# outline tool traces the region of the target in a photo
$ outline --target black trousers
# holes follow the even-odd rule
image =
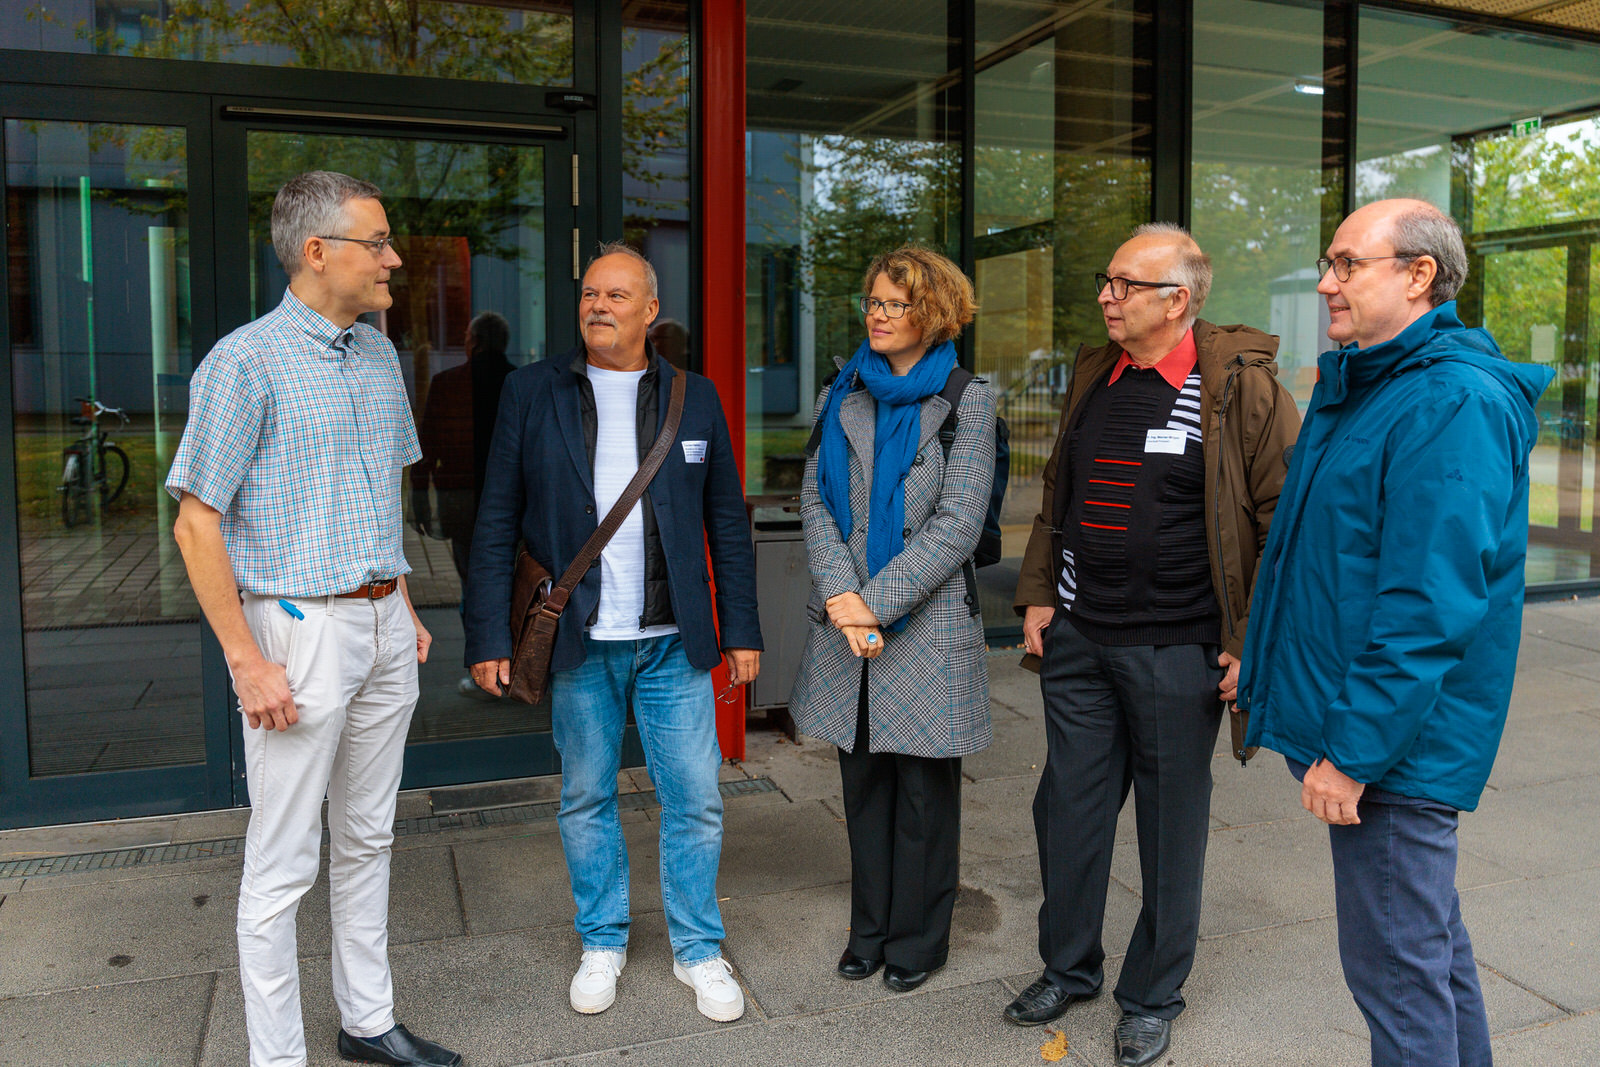
[[[854,752],[838,752],[852,865],[851,932],[847,947],[856,955],[913,970],[932,970],[946,963],[953,909],[959,885],[960,758],[926,758],[903,754],[868,752],[866,666],[864,662]]]
[[[1061,615],[1046,633],[1041,682],[1046,712],[1047,760],[1033,806],[1044,894],[1039,919],[1039,945],[1046,978],[1073,993],[1091,993],[1101,988],[1103,955],[1102,930],[1116,824],[1131,785],[1135,795],[1143,903],[1114,992],[1121,1008],[1171,1020],[1185,1007],[1180,989],[1192,966],[1198,932],[1212,780],[1210,765],[1223,711],[1217,689],[1223,675],[1216,645],[1104,646],[1085,638]]]

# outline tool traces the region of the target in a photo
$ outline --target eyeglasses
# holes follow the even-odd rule
[[[360,244],[366,246],[381,257],[385,251],[394,247],[394,243],[398,237],[392,234],[379,239],[363,239],[352,237],[336,235],[316,235],[323,240],[343,241]]]
[[[860,311],[865,315],[871,315],[880,308],[889,319],[899,319],[915,304],[895,300],[883,301],[870,297],[862,297],[859,302]]]
[[[1397,254],[1399,255],[1368,257],[1322,257],[1317,260],[1317,265],[1319,278],[1325,276],[1330,268],[1340,282],[1349,281],[1353,264],[1366,261],[1402,260],[1411,261],[1417,259],[1419,254]]]
[[[1094,275],[1096,295],[1104,291],[1107,285],[1111,286],[1112,300],[1119,301],[1126,299],[1131,288],[1162,288],[1179,286],[1180,283],[1165,281],[1142,281],[1109,276],[1102,272],[1098,272]]]

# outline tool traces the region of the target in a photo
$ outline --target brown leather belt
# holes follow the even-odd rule
[[[379,599],[387,596],[396,591],[398,587],[398,578],[392,578],[387,580],[363,585],[354,590],[335,595],[340,598]]]

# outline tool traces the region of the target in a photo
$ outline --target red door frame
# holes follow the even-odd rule
[[[745,300],[745,0],[702,0],[699,33],[698,109],[700,124],[698,167],[700,175],[701,265],[702,370],[713,382],[723,405],[742,484],[745,475],[746,399]],[[718,736],[724,758],[744,759],[746,696],[743,690],[732,703],[718,701],[716,714]],[[726,689],[725,669],[716,671],[717,692]]]

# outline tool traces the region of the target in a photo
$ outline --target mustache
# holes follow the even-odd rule
[[[602,313],[594,313],[586,317],[584,321],[585,325],[598,324],[610,325],[614,327],[618,324],[614,317],[608,314]]]

